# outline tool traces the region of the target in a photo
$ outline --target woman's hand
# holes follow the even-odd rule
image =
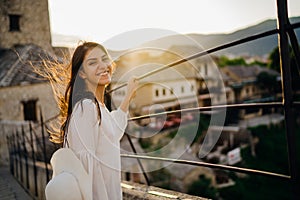
[[[124,112],[127,112],[129,107],[130,101],[135,97],[137,88],[138,88],[139,82],[137,78],[135,77],[133,77],[129,79],[127,87],[127,91],[126,95],[121,104],[120,107]]]
[[[128,82],[127,91],[127,95],[129,99],[130,100],[135,97],[137,88],[138,88],[139,82],[137,78],[136,77],[132,77]]]

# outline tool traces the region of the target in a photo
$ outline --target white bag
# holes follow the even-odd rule
[[[53,171],[53,175],[51,180],[47,184],[45,190],[46,200],[64,200],[68,199],[77,200],[92,200],[92,183],[91,178],[84,168],[81,162],[70,148],[59,148],[52,156],[50,162],[52,166]]]

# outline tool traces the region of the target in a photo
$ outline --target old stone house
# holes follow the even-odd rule
[[[145,114],[158,112],[164,110],[168,111],[181,108],[191,108],[201,106],[206,106],[224,104],[228,101],[232,102],[234,97],[231,88],[223,84],[224,80],[227,76],[222,73],[217,67],[212,58],[206,56],[200,59],[191,60],[158,72],[140,80],[142,87],[139,89],[132,108],[136,114]],[[135,76],[139,77],[156,70],[173,62],[200,51],[196,46],[183,46],[173,46],[166,50],[161,50],[162,52],[157,53],[157,49],[148,48],[130,52],[124,53],[116,60],[117,65],[117,69],[113,76],[111,88],[116,88],[120,85],[124,84],[131,76]],[[114,103],[118,105],[125,94],[125,88],[121,88],[113,92]],[[225,95],[229,93],[232,95]]]
[[[280,79],[280,74],[273,70],[263,67],[255,65],[256,66],[227,66],[222,68],[222,72],[228,77],[226,84],[231,87],[234,92],[235,98],[235,103],[245,103],[253,101],[263,101],[262,96],[267,91],[262,91],[262,89],[257,83],[257,77],[261,72],[265,72],[272,75],[276,76]],[[262,109],[247,109],[249,110],[242,109],[240,113],[240,118],[250,118],[256,116],[262,115]]]
[[[41,65],[41,61],[45,59],[51,59],[55,56],[51,43],[51,37],[48,4],[48,0],[2,0],[0,3],[0,95],[0,121],[1,125],[0,156],[0,163],[6,163],[8,155],[5,135],[14,133],[21,125],[27,126],[29,122],[36,124],[40,121],[40,114],[43,114],[44,119],[48,119],[53,117],[59,113],[54,99],[50,84],[44,79],[32,71],[31,62],[38,67]]]
[[[46,119],[57,114],[53,97],[49,83],[33,72],[29,62],[35,62],[35,65],[40,65],[43,59],[49,59],[54,56],[51,41],[51,37],[49,17],[48,2],[47,0],[4,0],[0,2],[0,20],[1,24],[0,31],[0,88],[1,98],[0,103],[1,107],[0,112],[0,120],[19,121],[38,121],[40,112],[42,109]]]
[[[39,121],[40,112],[43,112],[44,118],[47,119],[52,117],[58,114],[58,110],[53,95],[51,87],[48,81],[34,72],[30,62],[38,65],[35,67],[40,67],[42,58],[49,59],[50,56],[41,48],[35,45],[26,45],[22,46],[19,46],[14,49],[2,50],[0,58],[1,61],[0,66],[0,94],[1,92],[0,101],[0,120],[17,121],[32,121],[34,122]]]

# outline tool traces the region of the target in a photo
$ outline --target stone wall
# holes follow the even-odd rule
[[[15,86],[0,88],[0,120],[13,121],[23,121],[24,119],[23,108],[22,101],[27,101],[33,99],[37,99],[37,116],[39,116],[41,109],[45,120],[49,119],[49,118],[53,117],[59,113],[57,105],[53,95],[52,89],[49,83],[40,83],[38,84],[25,85],[19,86]]]
[[[123,181],[122,184],[123,196],[123,200],[168,200],[172,199],[193,200],[208,200],[205,198],[199,197],[186,194],[170,190],[167,190],[160,188],[152,186],[148,186],[141,184],[126,182]]]
[[[23,106],[21,102],[32,99],[37,99],[36,107],[37,113],[37,124],[40,120],[39,118],[41,110],[43,115],[44,121],[51,118],[55,116],[59,113],[57,105],[53,96],[52,90],[50,84],[46,83],[42,83],[38,84],[35,84],[23,86],[19,86],[0,88],[0,152],[0,164],[7,163],[8,159],[8,154],[6,136],[13,134],[18,130],[20,132],[22,125],[28,129],[28,121],[24,121]],[[36,122],[32,124],[35,126]]]
[[[47,50],[51,50],[51,38],[49,16],[48,4],[48,0],[1,0],[0,3],[0,47],[5,48],[11,48],[15,45],[32,43],[37,45]],[[15,15],[19,16],[19,30],[10,31],[10,22],[9,15]]]

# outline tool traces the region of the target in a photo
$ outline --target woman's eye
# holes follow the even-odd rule
[[[92,66],[97,64],[97,62],[90,62],[87,64]]]
[[[101,61],[106,62],[111,60],[107,57],[105,57],[101,59],[103,60]]]

